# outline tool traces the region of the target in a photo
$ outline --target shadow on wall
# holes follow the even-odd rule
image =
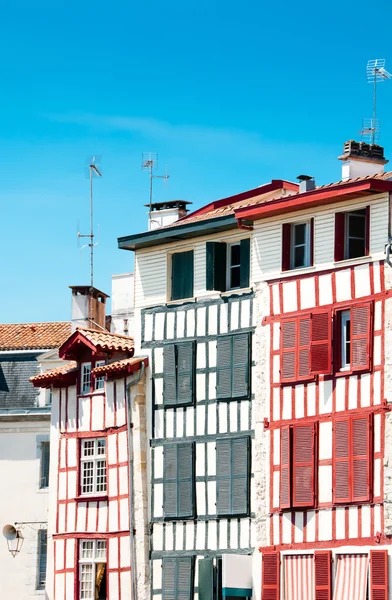
[[[2,366],[0,364],[0,391],[7,392],[9,392],[9,388],[6,380]]]

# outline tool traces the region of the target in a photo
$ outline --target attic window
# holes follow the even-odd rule
[[[82,394],[86,394],[90,393],[91,385],[91,362],[81,363],[81,374],[80,393]]]
[[[335,261],[352,259],[369,255],[369,234],[370,212],[370,207],[348,212],[336,213],[335,218]]]

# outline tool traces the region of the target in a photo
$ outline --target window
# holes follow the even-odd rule
[[[94,385],[94,389],[96,390],[100,389],[104,389],[105,376],[104,375],[100,375],[95,377]],[[96,361],[94,368],[95,368],[106,365],[105,360],[98,360],[100,361]]]
[[[40,449],[40,489],[48,487],[49,483],[49,476],[50,454],[50,442],[41,442]]]
[[[371,415],[335,419],[333,429],[333,487],[335,504],[366,501],[370,501],[371,490],[372,430],[371,426],[372,420]]]
[[[192,249],[190,251],[175,253],[171,255],[171,300],[176,300],[190,298],[194,296],[194,253]]]
[[[244,516],[249,514],[249,489],[250,467],[250,440],[248,436],[243,438],[227,439],[217,440],[216,445],[216,479],[217,513],[219,516],[242,515]]]
[[[178,344],[169,344],[164,346],[163,355],[163,373],[164,377],[163,382],[163,401],[165,406],[182,406],[192,404],[194,400],[195,359],[195,342],[185,342]]]
[[[242,288],[248,288],[250,283],[250,239],[248,238],[235,243],[229,244],[221,242],[206,242],[206,290],[227,291]]]
[[[178,517],[185,518],[194,516],[194,500],[195,494],[194,489],[195,485],[194,474],[194,443],[188,443],[186,444],[178,444],[168,445],[164,447],[164,465],[163,484],[164,506],[164,514],[165,518],[174,518]]]
[[[106,492],[106,438],[96,438],[94,439],[86,439],[82,440],[81,457],[81,494],[102,494]]]
[[[162,600],[192,600],[194,588],[194,557],[181,557],[179,558],[164,558],[162,563],[163,575],[163,581]]]
[[[218,400],[225,400],[247,398],[249,397],[250,383],[250,338],[248,333],[219,337],[217,341],[217,396]]]
[[[361,371],[370,369],[371,361],[372,305],[370,302],[356,305],[347,310],[337,311],[336,316],[336,334],[340,340],[340,347],[337,347],[336,366],[337,370]]]
[[[297,425],[282,427],[281,432],[280,500],[280,508],[285,509],[295,507],[313,507],[315,503],[315,451],[316,425],[314,423],[305,425]]]
[[[313,265],[313,243],[314,219],[308,221],[283,224],[282,231],[282,271],[308,267]]]
[[[340,311],[341,335],[341,362],[340,366],[343,370],[350,367],[350,343],[351,337],[350,333],[351,327],[350,310]]]
[[[79,596],[80,600],[107,600],[106,555],[107,553],[106,540],[98,539],[96,540],[81,540],[79,548]]]
[[[81,363],[81,379],[80,390],[81,394],[86,394],[90,393],[91,389],[91,362]]]
[[[36,590],[45,590],[46,578],[47,556],[47,530],[42,529],[38,531],[38,552],[37,579],[37,583]]]
[[[349,212],[335,213],[335,261],[337,261],[365,256],[369,254],[369,235],[370,213],[370,206],[365,208]]]

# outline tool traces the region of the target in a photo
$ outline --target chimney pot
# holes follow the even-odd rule
[[[347,140],[343,146],[343,153],[339,158],[342,162],[342,180],[361,177],[376,175],[384,172],[384,165],[388,163],[384,156],[384,148],[376,144],[369,144],[365,142],[357,142],[354,140]]]
[[[315,180],[312,176],[306,175],[299,175],[297,178],[300,183],[299,182],[300,189],[300,193],[302,193],[314,190],[316,186],[315,181]]]
[[[106,330],[105,322],[106,318],[106,299],[110,297],[93,286],[70,286],[72,293],[72,315],[71,319],[72,327],[72,331],[79,327],[83,328],[100,330]]]
[[[173,224],[173,223],[186,215],[188,211],[187,206],[193,203],[183,200],[171,200],[164,202],[159,202],[151,204],[151,210],[149,213],[149,223],[148,229],[149,231]],[[145,206],[150,209],[150,205],[146,204]]]

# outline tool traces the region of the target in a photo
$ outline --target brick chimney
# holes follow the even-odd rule
[[[72,333],[78,327],[100,330],[106,330],[105,324],[106,310],[106,300],[109,296],[94,287],[86,286],[70,286],[72,293],[72,315],[71,319],[72,327]]]
[[[384,167],[389,161],[384,158],[384,148],[375,144],[370,144],[363,142],[357,142],[353,140],[349,140],[344,143],[343,154],[337,158],[342,161],[342,180],[368,176],[379,174],[384,172]]]
[[[185,216],[188,212],[187,205],[192,203],[182,200],[170,200],[172,201],[153,203],[151,206],[151,212],[148,213],[149,217],[148,229],[149,231],[173,224],[177,220]],[[150,208],[149,204],[145,207]]]

